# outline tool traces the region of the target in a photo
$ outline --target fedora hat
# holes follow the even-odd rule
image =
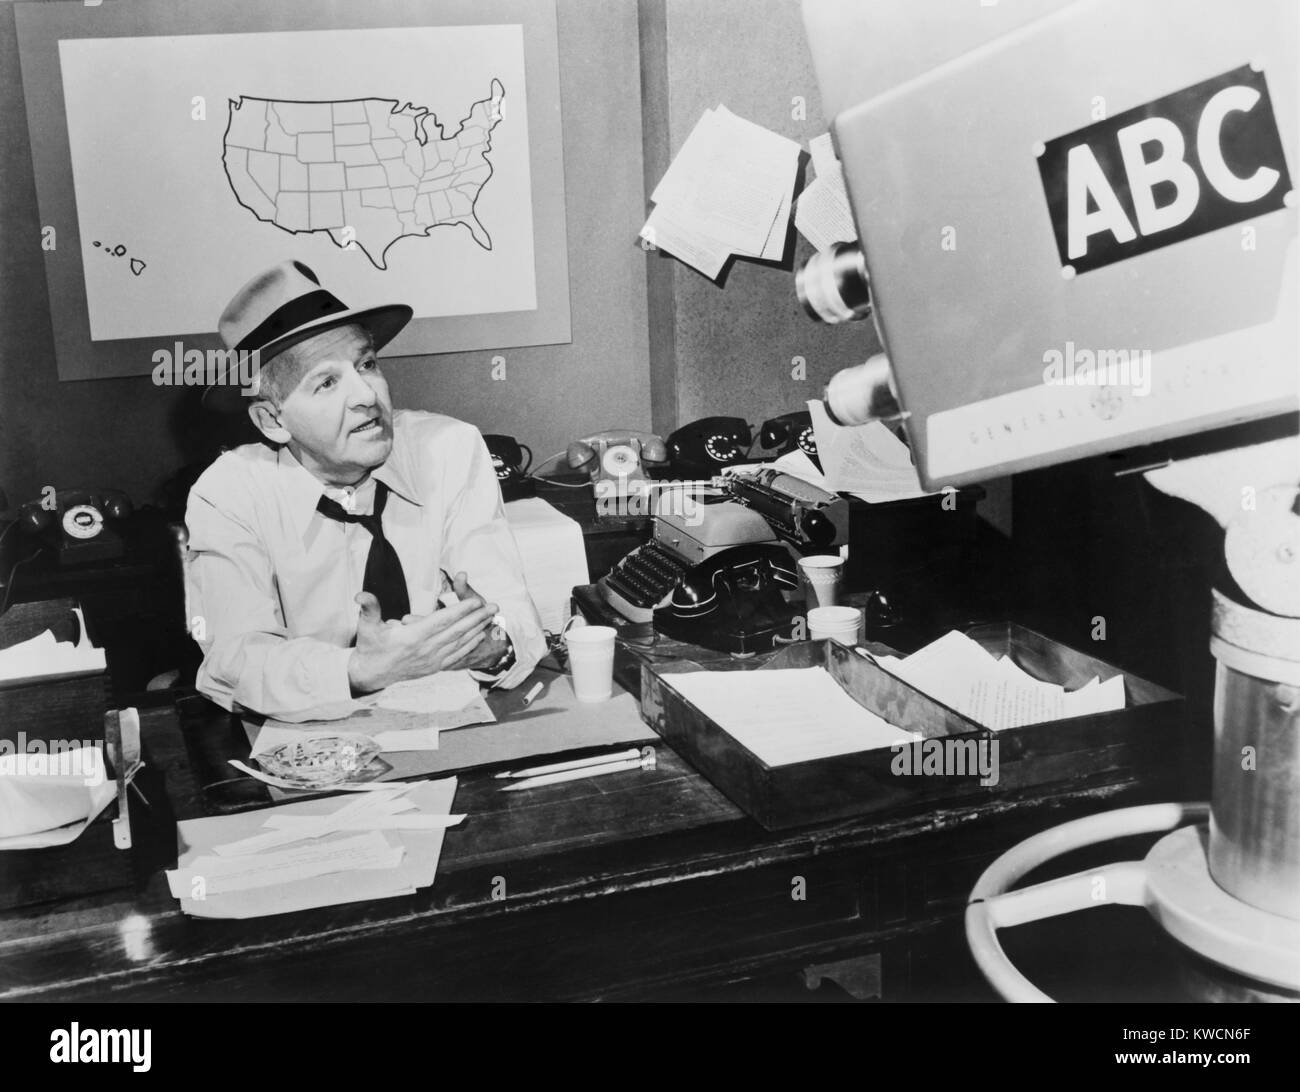
[[[350,308],[322,286],[314,271],[297,260],[281,262],[251,279],[236,293],[219,318],[218,331],[226,349],[241,353],[256,353],[262,366],[281,352],[321,332],[344,325],[358,324],[370,332],[376,351],[386,345],[413,318],[413,308],[404,304],[392,304],[360,309]],[[205,392],[204,399],[225,382],[224,371]]]

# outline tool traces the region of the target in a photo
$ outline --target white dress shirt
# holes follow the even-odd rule
[[[372,535],[360,524],[335,520],[316,511],[322,494],[360,515],[372,512],[376,480],[390,489],[382,519],[385,535],[401,560],[413,614],[432,613],[443,586],[442,573],[466,572],[473,589],[498,606],[517,661],[496,683],[510,688],[526,678],[546,650],[542,626],[525,586],[519,552],[505,518],[495,471],[482,436],[474,426],[441,414],[398,410],[393,417],[393,449],[387,461],[356,491],[327,488],[284,449],[254,443],[223,454],[192,486],[187,511],[190,557],[185,569],[192,631],[205,655],[197,677],[197,689],[226,709],[240,707],[274,717],[350,699],[347,665],[360,611],[353,599],[361,590]]]

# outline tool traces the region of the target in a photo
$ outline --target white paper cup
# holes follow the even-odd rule
[[[844,560],[837,555],[814,555],[798,559],[798,566],[808,608],[837,606],[842,590]]]
[[[834,639],[849,646],[862,642],[863,612],[857,608],[845,606],[829,606],[810,609],[807,615],[810,640]]]
[[[609,699],[612,693],[612,677],[616,631],[613,627],[588,625],[570,630],[565,637],[576,698],[582,702],[599,702]]]

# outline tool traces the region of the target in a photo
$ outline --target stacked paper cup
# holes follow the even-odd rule
[[[863,614],[860,609],[846,606],[831,606],[827,607],[816,607],[808,611],[809,638],[813,640],[833,639],[850,646],[857,644],[862,640]]]

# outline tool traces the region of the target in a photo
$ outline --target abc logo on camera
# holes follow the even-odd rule
[[[1247,65],[1044,143],[1037,161],[1062,267],[1080,274],[1283,208],[1292,186],[1264,72]]]

